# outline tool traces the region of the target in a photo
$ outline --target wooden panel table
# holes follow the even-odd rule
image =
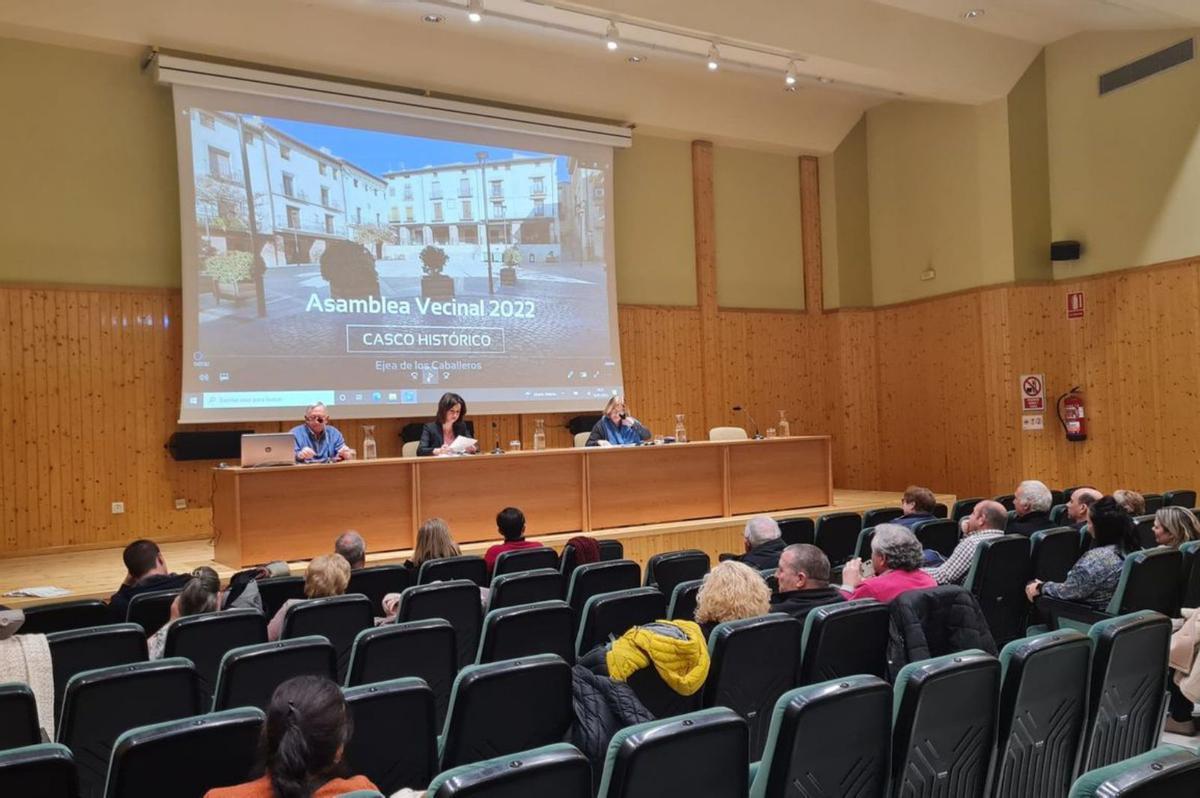
[[[504,506],[519,506],[527,515],[530,535],[553,534],[829,505],[833,500],[829,436],[805,436],[763,440],[717,441],[625,448],[574,448],[454,458],[395,458],[334,464],[250,469],[215,469],[213,511],[215,560],[234,568],[275,559],[300,560],[330,551],[336,536],[349,527],[359,530],[375,551],[411,548],[421,520],[438,515],[448,521],[456,540],[462,543],[495,539],[495,513]]]

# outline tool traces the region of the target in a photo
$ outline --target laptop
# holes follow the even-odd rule
[[[246,434],[241,436],[241,467],[253,467],[291,465],[295,463],[294,436],[290,433],[265,433],[263,434]]]

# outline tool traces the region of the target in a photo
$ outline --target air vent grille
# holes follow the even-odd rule
[[[1194,40],[1190,38],[1103,74],[1099,78],[1099,92],[1101,96],[1193,59],[1195,55]]]

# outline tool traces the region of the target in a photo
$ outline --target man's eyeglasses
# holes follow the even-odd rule
[[[328,421],[328,417],[320,416],[309,416],[307,420],[317,423],[325,423]]]

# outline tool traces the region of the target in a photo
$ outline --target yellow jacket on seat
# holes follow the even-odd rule
[[[662,680],[678,694],[686,696],[693,695],[703,687],[708,673],[710,660],[706,640],[698,625],[691,621],[673,621],[661,620],[650,624],[633,627],[612,643],[606,657],[609,677],[618,681],[625,681],[638,670],[653,665]]]

